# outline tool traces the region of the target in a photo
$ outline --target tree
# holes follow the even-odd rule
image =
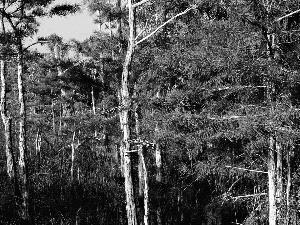
[[[36,19],[37,17],[45,15],[45,7],[53,1],[49,0],[47,1],[27,1],[29,2],[22,1],[18,2],[2,1],[2,7],[0,14],[7,24],[8,23],[14,35],[13,43],[15,46],[17,54],[17,79],[19,96],[18,97],[20,107],[19,114],[19,161],[19,175],[21,191],[21,197],[19,200],[21,224],[32,224],[32,215],[30,215],[29,196],[28,183],[27,164],[28,158],[27,154],[26,135],[26,118],[27,118],[25,105],[23,77],[24,75],[24,54],[26,50],[23,43],[25,37],[36,31],[37,24]]]

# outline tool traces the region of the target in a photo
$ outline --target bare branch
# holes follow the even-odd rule
[[[240,170],[254,172],[259,173],[263,173],[268,174],[268,172],[256,170],[253,170],[244,168],[229,166],[224,166],[227,168],[237,169]]]
[[[38,41],[25,47],[24,50],[26,50],[35,45],[39,44],[48,43],[48,41]]]
[[[141,1],[136,3],[132,5],[133,9],[135,7],[137,7],[151,0],[143,0]]]
[[[255,115],[243,116],[235,115],[231,116],[215,117],[208,116],[207,119],[212,120],[234,120],[243,119],[257,117],[261,117],[265,115],[263,114],[259,114]]]
[[[168,24],[169,23],[176,19],[178,17],[183,15],[196,8],[196,5],[191,6],[193,7],[188,8],[184,11],[174,16],[162,24],[149,34],[148,35],[137,42],[136,43],[135,45],[137,45],[148,39],[155,34],[162,28]]]
[[[227,193],[231,191],[236,183],[242,179],[240,178],[236,180],[230,187],[227,192]]]
[[[300,13],[300,9],[297,10],[288,14],[277,19],[276,20],[277,22],[283,19],[291,16],[295,14]]]
[[[254,197],[258,196],[267,195],[267,193],[258,193],[260,194],[255,194],[240,196],[232,197],[233,199],[244,198]]]

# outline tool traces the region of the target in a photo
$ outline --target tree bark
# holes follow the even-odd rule
[[[129,15],[128,19],[129,23],[129,40],[127,52],[125,60],[123,66],[121,86],[120,118],[121,126],[123,133],[123,138],[120,149],[122,155],[124,153],[124,173],[125,183],[126,203],[127,217],[128,221],[128,225],[137,225],[136,208],[134,200],[134,196],[132,174],[131,168],[130,145],[129,141],[130,139],[129,114],[130,100],[128,82],[129,73],[134,51],[134,38],[135,40],[134,34],[135,20],[134,9],[132,6],[132,0],[128,0],[128,5]]]
[[[142,205],[140,200],[145,198],[144,197],[145,183],[145,179],[144,174],[145,174],[144,170],[143,159],[143,146],[142,144],[138,144],[137,146],[138,150],[138,182],[139,180],[138,189],[139,187],[138,193],[139,199],[137,207],[137,212],[139,220],[142,220],[143,210]],[[136,83],[134,89],[134,94],[133,98],[135,99],[134,113],[135,123],[135,130],[136,138],[139,139],[140,139],[140,122],[139,107],[137,102]]]
[[[37,170],[41,169],[40,168],[41,154],[41,145],[42,139],[39,128],[36,135],[35,147],[36,149],[37,165]]]
[[[149,195],[148,176],[146,165],[143,152],[141,152],[140,159],[142,163],[143,168],[144,186],[144,225],[148,225],[149,223]]]
[[[75,139],[76,131],[74,131],[73,134],[72,138],[72,142],[71,147],[72,147],[71,158],[71,168],[70,172],[71,176],[71,182],[73,182],[74,176],[74,166],[75,150]]]
[[[6,64],[4,60],[1,60],[0,63],[1,86],[1,107],[0,112],[1,110],[1,115],[4,126],[5,145],[6,155],[7,169],[7,173],[11,180],[13,180],[15,176],[14,168],[15,166],[14,156],[12,151],[11,120],[10,116],[9,116],[7,111],[6,96]]]
[[[282,152],[282,144],[280,143],[276,140],[276,146],[277,158],[276,156],[277,161],[276,166],[277,166],[276,171],[277,180],[276,187],[276,196],[277,214],[277,220],[279,224],[284,224],[283,218],[283,214],[282,210],[283,210],[282,204],[283,200],[283,177]]]
[[[269,138],[269,142],[268,159],[268,175],[269,195],[269,225],[276,225],[277,223],[277,212],[275,196],[276,196],[276,177],[275,148],[275,141],[273,137],[271,137]]]
[[[138,167],[139,187],[139,198],[143,198],[144,202],[144,225],[148,225],[149,223],[149,197],[148,193],[149,189],[148,182],[148,175],[143,150],[143,145],[139,143],[138,147],[138,151],[139,161]],[[137,102],[135,104],[135,123],[136,135],[137,139],[140,139],[140,121],[139,106]],[[135,87],[135,92],[134,97],[137,101],[136,84]],[[142,211],[142,209],[139,210]]]
[[[158,185],[160,191],[159,195],[163,194],[161,192],[162,174],[162,155],[160,146],[158,142],[156,140],[155,151],[156,169],[156,181]],[[158,204],[156,211],[157,223],[158,225],[162,225],[162,212],[160,202],[156,203]],[[157,121],[155,129],[155,133],[158,134],[159,130],[159,125]],[[160,98],[160,92],[159,89],[156,95],[157,98]]]
[[[286,159],[287,165],[287,173],[286,196],[286,215],[285,219],[286,223],[284,224],[289,225],[290,213],[290,199],[291,183],[291,172],[290,155],[290,151],[289,147],[291,146],[288,146],[287,151]]]
[[[26,130],[25,126],[26,120],[26,114],[24,94],[23,75],[23,54],[22,45],[21,43],[18,55],[18,82],[19,102],[20,106],[19,137],[19,171],[21,191],[21,197],[22,195],[21,204],[21,217],[22,223],[26,224],[30,224],[31,220],[29,210],[29,193],[28,188],[27,165],[27,159],[26,136]]]

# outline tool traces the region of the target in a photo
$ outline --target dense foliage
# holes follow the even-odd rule
[[[274,1],[270,3],[260,0],[243,1],[219,0],[207,1],[196,2],[197,7],[171,22],[137,46],[130,72],[130,106],[131,152],[133,179],[139,224],[143,224],[144,205],[140,181],[138,152],[142,146],[148,172],[150,224],[225,224],[267,224],[269,220],[268,209],[268,193],[269,151],[275,149],[277,166],[281,165],[279,152],[282,152],[282,172],[279,168],[276,173],[278,181],[283,177],[282,194],[278,191],[278,224],[285,220],[287,224],[298,224],[299,160],[299,84],[300,78],[299,63],[300,45],[298,32],[300,21],[300,12],[285,18],[280,18],[299,9],[299,1]],[[72,39],[69,43],[54,34],[46,38],[50,54],[42,54],[25,49],[24,54],[24,74],[25,98],[27,111],[26,136],[28,152],[27,169],[30,198],[30,209],[36,224],[126,224],[124,181],[122,170],[122,155],[119,150],[122,139],[119,116],[123,106],[118,103],[122,69],[127,45],[128,21],[126,8],[121,1],[104,1],[90,0],[85,2],[92,12],[97,12],[100,30],[82,43]],[[138,41],[173,16],[185,10],[191,5],[191,1],[156,1],[146,3],[136,12]],[[0,224],[18,224],[17,208],[15,202],[14,184],[7,176],[4,134],[1,134],[0,171]],[[4,58],[7,64],[7,107],[12,120],[12,151],[18,160],[18,128],[15,122],[18,118],[18,96],[16,79],[17,63],[16,58],[6,54]],[[63,15],[69,11],[73,14],[79,6],[58,6],[48,12]],[[159,146],[162,156],[162,181],[158,179],[157,151]],[[14,49],[15,43],[6,38],[1,44],[1,50],[4,54],[9,48]],[[37,24],[33,21],[23,28],[25,36],[37,29]],[[47,15],[36,7],[34,15]],[[269,145],[272,138],[276,141],[273,147]],[[15,35],[4,31],[0,35]]]

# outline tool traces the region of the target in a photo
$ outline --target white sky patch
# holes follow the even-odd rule
[[[54,33],[62,37],[66,41],[73,38],[82,41],[92,35],[95,30],[97,30],[97,26],[94,22],[94,18],[86,8],[83,4],[83,0],[71,0],[67,1],[63,0],[56,0],[51,6],[59,4],[69,3],[70,4],[77,4],[81,5],[82,11],[72,15],[68,15],[64,17],[60,16],[46,17],[39,20],[40,24],[37,35],[39,37],[46,37]],[[37,48],[38,50],[43,52],[46,51],[44,48],[36,45],[36,46],[32,48]],[[28,40],[28,43],[34,42],[34,40]]]

